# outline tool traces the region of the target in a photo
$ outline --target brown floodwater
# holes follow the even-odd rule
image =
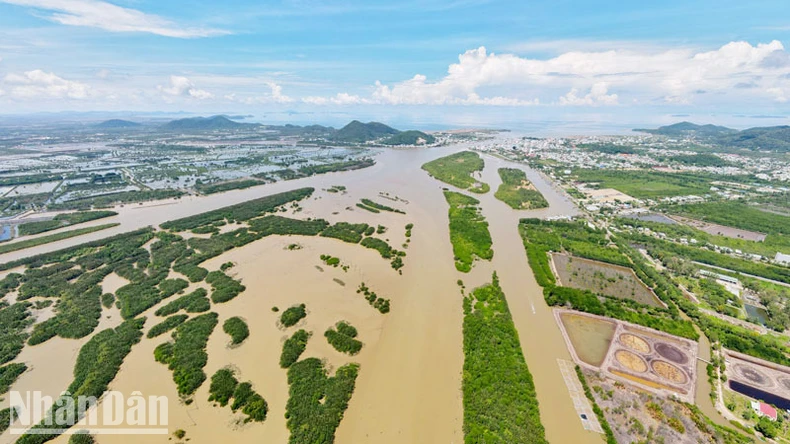
[[[468,275],[455,270],[448,231],[447,208],[441,188],[453,188],[429,177],[420,167],[424,162],[461,150],[462,145],[435,149],[383,150],[373,167],[351,172],[330,174],[203,197],[188,197],[173,202],[118,207],[120,227],[0,256],[0,262],[62,248],[263,196],[304,186],[316,187],[315,195],[302,203],[298,216],[386,225],[390,230],[384,235],[396,249],[405,241],[404,225],[415,223],[402,277],[376,251],[320,237],[270,237],[228,252],[205,263],[210,270],[229,260],[237,264],[228,272],[243,282],[247,290],[231,302],[213,306],[221,321],[208,342],[207,376],[228,365],[236,370],[239,381],[249,381],[269,403],[269,415],[265,423],[241,425],[229,408],[213,407],[208,401],[208,382],[198,389],[190,406],[179,402],[171,371],[153,360],[153,349],[169,336],[142,340],[127,357],[110,389],[170,397],[170,430],[185,429],[192,443],[241,442],[285,443],[288,436],[284,415],[288,394],[286,372],[278,364],[282,341],[300,327],[314,333],[303,356],[323,358],[331,372],[348,361],[362,365],[355,391],[337,433],[337,443],[463,443],[461,378],[463,362],[462,299],[455,280],[463,279],[468,289],[490,282],[492,272],[497,271],[518,331],[523,351],[535,381],[542,419],[549,442],[600,443],[600,435],[582,429],[556,359],[571,360],[562,335],[529,267],[517,226],[520,217],[547,217],[577,214],[572,202],[544,177],[529,168],[489,156],[482,177],[495,190],[500,182],[496,169],[504,166],[521,168],[552,205],[544,210],[516,211],[493,197],[493,192],[480,196],[482,210],[489,222],[495,254],[492,262],[478,262]],[[35,368],[21,377],[18,387],[51,386],[50,392],[67,387],[78,348],[87,340],[54,340],[24,350],[21,359]],[[356,326],[364,348],[353,358],[336,352],[327,344],[322,332],[341,319]],[[283,308],[305,302],[309,313],[299,326],[284,330],[278,328],[272,306]],[[236,315],[248,321],[251,336],[239,347],[228,348],[229,337],[221,330],[222,321]],[[392,312],[381,316],[355,290],[362,281],[381,296],[391,299]],[[407,211],[406,215],[364,212],[353,206],[364,196]],[[99,443],[168,442],[168,436],[101,436]],[[323,253],[339,257],[350,270],[323,266],[318,257]],[[334,185],[345,185],[349,193],[334,194],[321,191]],[[156,323],[155,306],[146,312],[146,330]],[[410,202],[390,202],[377,196],[382,191]],[[102,321],[108,324],[117,322],[114,311],[108,310]],[[301,243],[302,249],[288,252],[285,248],[290,243]],[[108,288],[121,284],[114,276],[105,283]],[[186,292],[206,284],[193,284]]]
[[[615,323],[591,317],[568,313],[561,313],[560,318],[567,333],[576,354],[582,361],[593,366],[598,367],[603,362],[609,349],[616,327]]]

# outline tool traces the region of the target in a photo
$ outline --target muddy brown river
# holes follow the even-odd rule
[[[521,217],[571,216],[577,212],[571,201],[546,178],[522,165],[485,155],[486,167],[481,176],[493,191],[477,197],[490,226],[495,255],[491,262],[477,262],[469,275],[455,271],[448,230],[447,207],[441,188],[450,187],[431,178],[419,168],[423,163],[465,148],[461,145],[441,148],[381,151],[375,166],[351,172],[329,174],[203,197],[189,197],[174,201],[118,208],[119,215],[109,220],[122,223],[116,228],[0,256],[0,262],[46,252],[271,194],[306,186],[316,187],[316,193],[302,204],[303,210],[297,216],[386,225],[389,229],[385,236],[396,249],[405,241],[404,225],[414,223],[413,234],[401,277],[375,251],[325,238],[270,237],[230,251],[206,263],[210,270],[229,260],[237,264],[228,273],[243,282],[247,290],[229,303],[212,306],[221,319],[208,344],[209,361],[204,371],[209,375],[230,364],[240,381],[250,381],[269,403],[269,416],[263,424],[241,424],[229,408],[213,407],[208,401],[208,381],[197,391],[190,406],[179,402],[170,370],[153,360],[153,349],[169,335],[144,340],[131,351],[109,389],[170,397],[169,430],[184,429],[191,443],[244,442],[286,443],[288,436],[284,415],[288,392],[286,372],[277,365],[283,340],[297,328],[284,331],[276,326],[277,315],[270,308],[306,303],[309,314],[298,327],[314,332],[304,356],[324,358],[331,370],[350,361],[361,363],[356,389],[336,435],[338,443],[462,443],[462,300],[456,281],[461,278],[469,289],[487,283],[496,270],[509,304],[525,356],[536,385],[542,420],[550,443],[600,443],[602,436],[582,429],[556,359],[572,360],[561,334],[528,265],[516,224]],[[30,367],[13,388],[40,389],[53,396],[69,384],[77,350],[88,338],[69,340],[55,338],[41,345],[26,348],[20,358]],[[522,169],[551,204],[546,210],[516,211],[494,198],[493,193],[501,182],[496,169],[505,166]],[[352,358],[335,352],[323,338],[324,330],[339,320],[348,320],[358,328],[364,348]],[[230,316],[242,316],[250,325],[250,338],[238,348],[228,348],[229,338],[221,331],[221,323]],[[392,302],[392,312],[382,316],[354,291],[361,281]],[[406,210],[406,215],[388,213],[374,214],[355,208],[355,203],[365,197]],[[134,436],[98,435],[97,443],[169,442],[169,436]],[[350,266],[349,271],[323,266],[317,257],[329,253]],[[118,323],[116,308],[103,314],[103,326]],[[322,191],[334,185],[347,186],[348,194],[334,194]],[[377,196],[381,191],[409,202],[391,202]],[[148,310],[146,329],[160,321]],[[304,248],[288,252],[284,246],[297,242]],[[0,442],[12,442],[7,433],[0,437]],[[187,291],[206,284],[192,284]],[[66,436],[53,442],[67,443]],[[107,287],[120,285],[112,280]]]

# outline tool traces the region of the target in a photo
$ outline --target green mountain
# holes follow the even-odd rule
[[[161,129],[169,131],[201,131],[228,130],[246,128],[255,124],[239,123],[231,120],[224,116],[213,116],[207,118],[203,117],[187,118],[174,120],[162,126]]]
[[[117,119],[112,119],[100,123],[96,125],[96,128],[105,129],[117,129],[136,128],[141,126],[141,124],[134,122],[125,120]]]
[[[420,131],[412,130],[401,132],[381,142],[386,145],[418,145],[431,144],[435,142],[435,137]]]
[[[681,122],[673,125],[663,126],[657,129],[635,129],[635,131],[672,137],[682,137],[691,136],[724,148],[753,150],[754,151],[767,151],[790,152],[790,126],[761,127],[751,128],[742,131],[714,125],[698,125],[688,122]]]
[[[688,136],[705,137],[714,137],[729,134],[737,133],[737,130],[725,127],[708,124],[706,125],[699,125],[685,121],[678,123],[660,127],[657,129],[633,129],[635,131],[658,135],[662,135],[670,137],[684,137]]]
[[[350,143],[363,143],[380,139],[388,136],[392,136],[400,133],[400,131],[378,122],[374,122],[364,123],[354,120],[336,132],[332,138],[335,141]]]
[[[759,127],[747,129],[734,134],[720,137],[716,139],[717,144],[721,145],[757,151],[767,151],[790,152],[790,126],[778,126],[774,127]]]

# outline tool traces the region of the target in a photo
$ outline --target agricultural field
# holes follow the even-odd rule
[[[630,268],[605,263],[571,256],[567,254],[556,253],[551,255],[553,267],[558,275],[558,280],[562,285],[583,290],[587,290],[615,298],[633,300],[641,304],[657,307],[663,307],[664,305],[643,282],[641,282]]]

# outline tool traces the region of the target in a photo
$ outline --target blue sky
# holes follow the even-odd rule
[[[746,126],[787,123],[790,101],[790,2],[782,1],[681,1],[643,2],[558,0],[550,1],[426,0],[419,1],[293,0],[269,1],[23,0],[0,0],[0,113],[55,111],[184,111],[194,113],[234,112],[255,114],[257,120],[331,123],[336,124],[356,117],[422,127],[459,126],[495,126],[524,127],[579,124],[600,128],[622,128],[641,123],[665,123],[682,119]]]

